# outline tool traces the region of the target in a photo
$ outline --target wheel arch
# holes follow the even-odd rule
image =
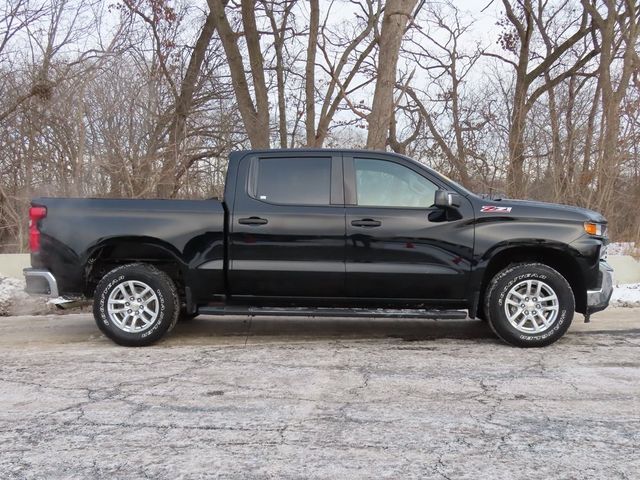
[[[586,284],[582,274],[580,266],[570,249],[569,245],[521,245],[501,248],[495,251],[487,260],[482,276],[479,293],[479,301],[481,305],[490,281],[499,272],[511,264],[524,263],[542,263],[556,270],[567,280],[573,291],[577,313],[582,313],[586,312]]]
[[[86,296],[92,296],[97,284],[106,273],[117,266],[132,263],[145,263],[153,265],[163,271],[179,286],[183,286],[188,266],[177,249],[167,242],[154,237],[138,236],[124,236],[104,239],[89,248],[83,257],[85,292]]]

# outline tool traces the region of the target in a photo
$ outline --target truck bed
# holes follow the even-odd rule
[[[217,285],[223,286],[224,235],[225,231],[225,206],[218,200],[115,199],[84,198],[35,198],[31,204],[46,207],[47,213],[40,225],[41,247],[38,253],[32,254],[32,264],[34,268],[46,265],[56,277],[61,291],[81,293],[83,286],[78,281],[83,278],[82,269],[95,253],[104,248],[109,248],[110,240],[116,238],[121,246],[124,238],[130,243],[127,255],[135,255],[153,250],[162,249],[180,261],[186,275],[202,267],[207,271],[208,282],[215,291]]]

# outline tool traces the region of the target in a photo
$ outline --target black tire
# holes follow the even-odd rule
[[[566,279],[554,269],[546,265],[538,263],[513,264],[501,271],[491,280],[484,299],[484,311],[491,327],[495,334],[505,342],[513,346],[529,348],[534,347],[543,347],[553,343],[563,336],[571,324],[575,309],[575,301],[572,289]],[[527,316],[542,310],[548,311],[556,301],[557,314],[554,319],[552,311],[544,318],[550,322],[546,327],[539,316],[530,315],[523,325],[513,325],[509,319],[506,310],[509,309],[511,315],[516,315],[523,305],[527,308],[536,308],[541,305],[534,302],[538,297],[526,297],[521,305],[507,304],[507,298],[514,299],[513,294],[520,294],[517,289],[519,285],[526,289],[526,284],[521,283],[530,280],[539,286],[543,285],[544,290],[555,294],[558,300],[550,300],[537,310],[523,310],[513,323],[519,323]],[[545,329],[538,332],[528,331],[521,331],[525,329],[533,330],[537,327]],[[546,299],[549,295],[540,298]]]
[[[117,344],[125,346],[144,346],[151,345],[173,329],[178,319],[180,308],[180,303],[177,291],[174,283],[168,275],[154,266],[147,264],[137,263],[124,265],[113,269],[102,278],[95,290],[93,305],[94,318],[98,327],[103,333]],[[150,304],[156,315],[154,320],[144,318],[151,323],[147,326],[140,325],[141,331],[126,331],[119,327],[116,320],[120,321],[117,316],[113,317],[107,312],[107,306],[111,293],[122,286],[127,287],[123,282],[134,282],[138,285],[147,285],[150,289],[147,295],[155,297]],[[130,319],[129,323],[138,325],[143,321]],[[127,328],[125,319],[123,328]],[[134,302],[134,308],[138,305]]]

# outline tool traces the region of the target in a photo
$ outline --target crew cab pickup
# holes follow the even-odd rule
[[[68,298],[92,298],[95,321],[102,332],[118,344],[137,346],[152,344],[172,329],[178,320],[201,315],[282,315],[451,318],[478,318],[487,321],[498,337],[512,345],[535,348],[553,343],[566,332],[576,311],[587,316],[607,307],[612,291],[612,270],[605,261],[607,223],[601,214],[581,208],[519,200],[482,198],[418,162],[400,155],[368,151],[309,149],[244,151],[230,154],[223,200],[35,198],[30,209],[31,268],[25,269],[26,292]]]

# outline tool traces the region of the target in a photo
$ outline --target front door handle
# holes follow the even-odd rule
[[[357,220],[353,220],[351,223],[352,226],[359,227],[378,227],[382,225],[382,222],[380,221],[368,218],[364,218],[366,219]]]
[[[263,225],[268,223],[268,219],[253,216],[253,217],[244,218],[240,218],[238,221],[239,224],[250,225]]]

